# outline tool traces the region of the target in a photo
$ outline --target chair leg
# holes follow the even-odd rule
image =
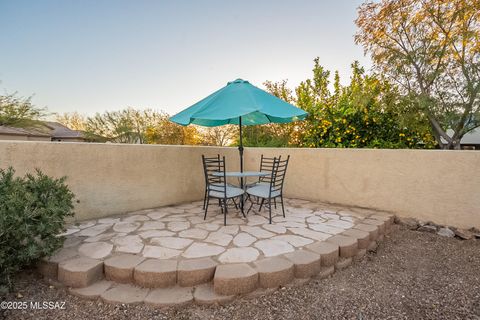
[[[241,212],[244,218],[246,218],[246,215],[244,210],[244,208],[245,210],[244,205],[242,205],[241,210]],[[242,201],[243,201],[243,199],[239,200]]]
[[[264,199],[265,200],[263,197],[260,203],[259,212],[260,212],[262,207],[264,203]]]
[[[234,198],[232,200],[234,204],[236,210],[238,210],[238,207]]]
[[[207,194],[207,189],[205,189],[205,191],[203,203],[203,208],[204,210],[206,206]]]
[[[276,198],[274,198],[274,205],[275,209],[277,209]]]
[[[284,208],[283,195],[280,196],[282,209],[283,215],[284,219],[285,217],[285,212]]]
[[[272,224],[272,212],[271,199],[270,197],[268,201],[269,209],[269,223]]]
[[[207,213],[208,209],[209,203],[210,198],[208,197],[207,196],[205,208],[204,220],[206,220]]]
[[[224,226],[226,226],[226,221],[228,209],[227,211],[227,201],[228,200],[224,199]]]
[[[247,209],[247,213],[248,215],[251,210],[254,204],[252,201],[251,204],[248,210]]]

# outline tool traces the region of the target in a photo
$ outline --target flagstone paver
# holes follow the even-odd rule
[[[340,228],[335,226],[329,225],[328,226],[328,221],[327,223],[315,224],[310,224],[309,227],[314,230],[317,231],[333,235],[339,234],[345,231],[345,228]]]
[[[260,240],[254,244],[255,247],[261,250],[266,257],[270,257],[290,252],[294,251],[294,247],[287,242],[286,241],[276,240]]]
[[[85,242],[95,242],[106,241],[111,239],[114,237],[124,236],[128,234],[124,233],[112,232],[106,232],[96,236],[90,237],[87,238],[82,241]]]
[[[71,288],[70,287],[69,292],[77,296],[88,299],[96,299],[99,297],[115,283],[111,281],[101,280],[89,286],[82,288]]]
[[[270,231],[279,234],[283,234],[287,232],[287,231],[286,227],[275,224],[266,224],[262,225],[262,228],[267,229],[265,230]]]
[[[240,226],[240,229],[243,231],[248,233],[257,238],[263,238],[261,239],[270,238],[276,235],[275,234],[269,231],[267,231],[257,226]]]
[[[147,221],[143,223],[143,225],[137,230],[141,231],[146,230],[160,230],[165,228],[165,223],[158,221]]]
[[[121,284],[109,289],[101,294],[101,298],[106,302],[111,303],[136,304],[143,303],[144,298],[146,297],[150,290],[144,288],[136,287],[131,285],[125,284]]]
[[[328,239],[331,235],[332,234],[322,233],[324,232],[315,231],[305,228],[301,227],[303,228],[288,228],[288,230],[295,234],[299,235],[319,241]]]
[[[66,231],[58,235],[61,236],[67,236],[75,233],[81,230],[78,228],[67,228]]]
[[[200,286],[196,286],[193,294],[195,302],[202,305],[220,304],[224,304],[233,300],[236,297],[233,295],[222,295],[215,293],[214,288],[212,284],[205,284]]]
[[[224,246],[224,247],[229,245],[228,244],[232,241],[233,238],[232,235],[224,233],[218,232],[212,232],[204,241],[212,243],[217,245]]]
[[[130,215],[130,216],[123,218],[122,221],[127,222],[147,221],[151,219],[147,216],[143,215]]]
[[[85,229],[93,226],[97,223],[94,221],[86,221],[82,223],[79,223],[76,227],[80,229]]]
[[[147,216],[151,218],[151,219],[158,220],[170,214],[167,212],[161,212],[155,211],[147,214]]]
[[[120,222],[120,218],[103,218],[98,220],[98,223],[103,224],[114,224]]]
[[[180,237],[184,238],[201,239],[205,239],[208,235],[209,234],[208,231],[202,229],[194,228],[192,229],[188,229],[180,232],[179,235]]]
[[[157,289],[151,290],[149,294],[145,297],[144,302],[149,305],[157,307],[167,307],[175,305],[181,305],[193,301],[192,288],[183,287],[174,287],[172,288],[167,288]]]
[[[272,238],[274,240],[280,240],[285,241],[291,244],[292,246],[297,247],[302,247],[306,245],[314,242],[314,240],[306,238],[296,235],[280,235]]]
[[[186,239],[178,237],[159,237],[157,238],[151,238],[150,241],[151,244],[162,246],[167,248],[176,249],[182,249],[192,244],[193,240],[189,239]]]
[[[143,231],[138,233],[139,236],[144,239],[152,238],[157,237],[167,237],[175,235],[175,233],[170,231],[164,230],[146,230],[148,231]]]
[[[199,224],[195,227],[206,230],[207,231],[215,231],[219,229],[220,227],[220,225],[215,223],[201,223],[203,224]]]
[[[234,237],[233,240],[233,244],[239,247],[246,247],[250,246],[253,242],[257,241],[257,238],[254,237],[247,233],[243,232]]]
[[[239,226],[237,225],[226,225],[228,226],[223,226],[217,231],[219,232],[228,234],[232,235],[236,235],[237,234],[239,230]]]
[[[113,239],[113,242],[115,246],[115,250],[116,252],[127,253],[137,253],[141,252],[144,246],[143,240],[137,235],[130,235],[126,236],[123,236],[117,237]]]
[[[141,223],[137,222],[119,222],[115,224],[114,223],[113,230],[117,232],[129,233],[134,231],[140,227]]]
[[[259,251],[254,248],[248,247],[243,247],[241,248],[232,248],[228,249],[223,253],[219,256],[218,260],[222,263],[239,263],[256,261],[259,255]]]
[[[250,292],[259,287],[261,292],[284,285],[296,278],[305,280],[311,277],[323,278],[361,259],[368,250],[374,250],[381,239],[391,228],[394,215],[370,210],[356,210],[297,199],[285,199],[286,213],[284,218],[280,208],[272,208],[273,224],[268,223],[268,210],[257,211],[257,205],[245,219],[236,209],[228,210],[227,227],[223,225],[224,217],[219,208],[213,204],[207,218],[203,219],[202,201],[174,206],[136,211],[126,215],[86,221],[67,226],[63,234],[66,238],[63,249],[50,258],[42,259],[38,264],[38,268],[44,276],[60,280],[68,286],[71,293],[89,299],[101,296],[106,302],[125,303],[146,303],[154,306],[163,307],[195,300],[199,304],[223,303],[232,300],[234,295]]]
[[[75,233],[79,236],[86,236],[91,237],[96,236],[106,231],[110,226],[109,224],[99,224],[88,228],[84,229],[77,233]]]
[[[107,257],[111,252],[113,248],[113,245],[109,243],[103,242],[94,242],[90,243],[86,243],[81,245],[78,249],[79,253],[85,256],[95,259],[101,259]]]
[[[189,228],[190,224],[189,222],[175,221],[168,223],[168,229],[175,232],[185,230]]]
[[[351,222],[342,220],[330,220],[325,223],[326,225],[339,228],[342,229],[352,228],[355,225]]]
[[[167,248],[159,246],[148,245],[147,244],[143,250],[142,255],[147,258],[169,259],[179,256],[182,252],[182,251],[175,249]]]
[[[217,245],[211,245],[203,243],[194,243],[183,253],[183,257],[188,258],[195,258],[213,256],[219,255],[221,253],[225,251],[225,248]]]

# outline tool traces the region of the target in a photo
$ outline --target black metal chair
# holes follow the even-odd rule
[[[207,158],[202,155],[202,159],[204,170],[206,184],[205,205],[204,207],[205,211],[204,220],[206,219],[209,203],[211,198],[218,199],[222,212],[224,215],[224,225],[226,225],[226,215],[228,211],[227,205],[227,201],[243,195],[244,194],[244,190],[240,188],[231,186],[227,184],[226,180],[225,157],[218,156],[216,160],[212,158]]]
[[[280,160],[274,157],[273,166],[273,170],[271,175],[270,180],[268,185],[264,184],[260,184],[247,189],[246,192],[249,196],[254,196],[262,199],[260,204],[259,211],[260,211],[266,199],[267,201],[266,205],[269,209],[269,223],[272,224],[272,199],[274,202],[276,198],[280,198],[282,209],[283,217],[285,217],[284,203],[283,198],[283,187],[286,173],[290,156],[287,156],[287,160]],[[247,212],[248,213],[254,205],[253,201]]]
[[[218,166],[218,170],[220,170],[220,166],[219,168],[220,162],[220,156],[219,154],[215,157],[206,157],[202,155],[202,159],[204,164],[204,169],[205,167],[205,163],[212,164],[217,164]],[[205,211],[206,201],[207,201],[208,185],[207,176],[205,175],[206,182],[205,186],[204,199],[203,204],[203,208]],[[213,177],[212,179],[212,183],[216,183],[213,181]],[[219,181],[220,181],[220,179],[216,179]]]
[[[259,172],[266,172],[270,173],[270,175],[266,176],[260,176],[258,180],[258,181],[255,182],[250,184],[247,184],[246,188],[252,187],[256,185],[264,184],[268,185],[270,182],[271,178],[271,174],[273,170],[274,164],[275,159],[280,161],[281,157],[282,156],[274,157],[265,157],[262,153],[261,157],[260,168]]]

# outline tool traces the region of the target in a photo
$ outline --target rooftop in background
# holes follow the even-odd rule
[[[47,141],[58,141],[81,142],[87,142],[93,140],[86,137],[85,133],[83,131],[73,130],[57,122],[44,121],[46,122],[39,122],[39,126],[33,127],[20,128],[9,126],[0,126],[0,140],[24,140]]]
[[[461,142],[460,142],[462,146],[480,146],[480,129],[478,128],[467,133],[462,137]],[[452,137],[454,132],[452,129],[448,129],[446,132],[448,136]],[[442,142],[446,144],[447,143],[445,139],[441,138]]]

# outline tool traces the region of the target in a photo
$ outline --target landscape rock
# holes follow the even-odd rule
[[[435,233],[437,232],[437,228],[435,226],[429,225],[422,225],[424,226],[420,226],[417,230],[417,231],[424,232],[428,232]]]
[[[480,238],[480,230],[474,227],[470,228],[469,231],[473,233],[476,238]]]
[[[416,230],[418,227],[419,226],[417,221],[416,220],[412,218],[408,218],[396,217],[396,223],[407,227],[408,229],[412,230]]]
[[[452,239],[455,235],[455,234],[452,230],[447,227],[443,227],[445,228],[440,228],[437,233],[438,235],[446,237],[452,237]]]
[[[474,234],[471,231],[463,229],[455,229],[453,230],[456,236],[464,240],[469,240],[474,238]]]

